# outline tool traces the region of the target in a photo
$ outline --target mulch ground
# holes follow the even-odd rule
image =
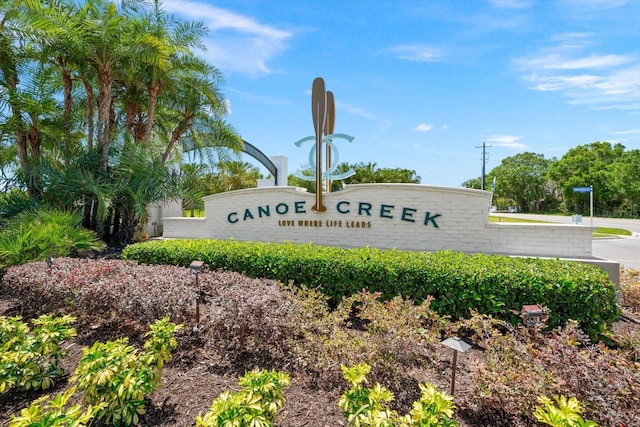
[[[214,399],[224,391],[235,391],[239,389],[237,380],[245,373],[231,367],[221,367],[199,346],[194,344],[195,339],[188,334],[181,334],[178,346],[171,361],[165,366],[162,376],[162,386],[147,400],[147,413],[141,417],[140,427],[162,426],[194,426],[196,416],[206,413]],[[337,404],[343,390],[339,388],[328,390],[318,388],[313,376],[293,372],[290,386],[285,390],[286,402],[282,411],[278,414],[277,423],[278,427],[329,427],[346,426],[346,422]],[[143,340],[140,329],[130,330],[127,325],[105,325],[90,331],[79,330],[77,338],[65,344],[69,354],[61,361],[65,374],[51,389],[44,391],[23,391],[13,390],[0,396],[0,426],[7,425],[12,415],[29,406],[33,400],[46,394],[53,395],[69,388],[68,378],[78,364],[83,348],[98,340],[105,341],[128,335],[133,345],[140,346]],[[473,349],[458,358],[455,395],[463,402],[472,385],[468,379],[469,363],[477,349]],[[439,378],[428,378],[442,390],[449,391],[451,374],[451,353],[444,349],[435,362],[440,372]],[[0,296],[0,315],[18,315],[20,310],[19,302]],[[460,426],[487,426],[484,422],[477,423],[470,421],[477,416],[472,410],[457,403],[459,407],[458,413],[467,414],[468,420],[460,419]],[[406,396],[412,402],[417,396]]]
[[[193,343],[198,340],[188,334],[182,334],[179,345],[171,362],[163,369],[162,386],[147,400],[147,414],[141,417],[140,426],[194,426],[196,416],[206,412],[214,399],[222,392],[238,390],[237,380],[243,373],[228,367],[222,368],[198,345]],[[345,426],[346,422],[337,405],[342,389],[323,390],[316,387],[313,376],[297,373],[291,375],[291,385],[285,390],[286,402],[284,409],[278,414],[277,423],[278,427],[328,427]],[[66,344],[69,354],[62,362],[66,376],[60,379],[52,389],[45,391],[13,391],[0,395],[0,425],[7,425],[11,416],[29,405],[35,399],[46,394],[54,394],[69,388],[68,377],[77,365],[82,353],[82,348],[97,340],[105,341],[126,335],[131,337],[131,342],[137,346],[142,340],[141,331],[128,329],[128,325],[113,324],[86,331],[79,330],[76,339]],[[467,396],[471,394],[473,384],[468,380],[471,360],[482,356],[480,350],[473,348],[458,358],[455,395],[457,421],[464,427],[487,426],[498,426],[475,411]],[[433,362],[437,366],[438,377],[428,379],[441,390],[449,392],[451,373],[451,354],[445,348]],[[18,315],[20,310],[19,302],[0,295],[0,315]],[[637,331],[640,325],[632,313],[614,326],[614,332],[624,332]]]

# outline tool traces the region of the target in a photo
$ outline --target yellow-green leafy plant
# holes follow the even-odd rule
[[[351,388],[342,394],[338,405],[343,412],[349,426],[360,427],[370,426],[381,427],[409,427],[413,426],[426,427],[451,427],[458,426],[457,422],[452,419],[454,409],[453,398],[438,392],[437,388],[430,384],[420,384],[421,397],[418,401],[414,402],[408,415],[401,416],[389,407],[394,398],[393,393],[377,383],[373,388],[366,388],[360,385],[367,382],[366,377],[370,371],[370,366],[363,363],[349,367],[342,365],[342,369],[345,379],[351,384]]]
[[[214,400],[208,412],[202,416],[196,417],[196,426],[201,427],[272,427],[278,411],[283,407],[285,400],[283,389],[290,384],[290,379],[287,373],[265,370],[254,370],[246,373],[237,383],[243,388],[234,394],[226,391]]]
[[[370,366],[362,362],[351,367],[341,366],[345,379],[351,384],[351,388],[342,394],[338,405],[346,419],[349,426],[394,426],[398,417],[396,412],[390,409],[389,404],[394,398],[393,393],[377,383],[373,388],[365,388],[360,385],[367,382],[366,377],[370,372]]]
[[[46,395],[34,401],[28,408],[22,409],[19,415],[13,415],[7,427],[82,427],[89,426],[98,411],[105,405],[104,403],[87,407],[84,411],[80,403],[66,408],[68,401],[75,392],[76,388],[73,387],[65,392],[57,394],[53,399],[46,401],[50,397]]]
[[[159,385],[162,369],[171,357],[171,351],[177,344],[174,333],[183,326],[170,322],[166,317],[152,324],[142,352],[130,345],[126,337],[114,341],[96,342],[92,347],[83,349],[83,355],[71,381],[77,383],[78,389],[84,391],[83,402],[93,405],[105,405],[97,412],[97,418],[117,426],[138,425],[140,415],[146,413],[145,396],[154,392]]]
[[[421,395],[420,399],[412,404],[412,408],[409,414],[404,417],[404,424],[400,425],[427,427],[434,426],[458,426],[457,422],[452,420],[454,408],[453,397],[439,392],[434,385],[426,383],[427,384],[419,384]]]
[[[13,388],[32,389],[48,389],[62,373],[59,359],[65,356],[68,352],[60,346],[63,341],[76,336],[76,330],[70,326],[76,319],[71,316],[54,317],[50,315],[44,315],[31,321],[34,328],[30,329],[20,316],[14,317],[0,317],[0,394]]]
[[[534,415],[537,421],[553,427],[597,427],[598,424],[590,420],[585,420],[581,417],[582,409],[580,402],[574,397],[567,398],[562,395],[554,398],[555,403],[547,397],[543,396],[539,397],[540,406],[537,406],[534,412]]]

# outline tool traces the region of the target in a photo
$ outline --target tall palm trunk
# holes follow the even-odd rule
[[[94,114],[95,100],[93,90],[93,88],[87,78],[83,76],[81,79],[85,89],[85,94],[87,98],[87,109],[86,113],[87,121],[87,147],[90,151],[93,149],[94,131]]]
[[[109,155],[110,131],[112,92],[112,81],[111,72],[108,66],[102,66],[98,71],[99,88],[98,101],[98,121],[97,125],[98,135],[98,146],[101,151],[101,166],[103,171],[107,171]]]
[[[64,138],[62,152],[63,150],[63,161],[65,166],[69,166],[71,159],[71,146],[73,100],[72,93],[73,86],[71,73],[66,65],[66,61],[62,58],[58,58],[58,62],[61,69],[61,74],[63,85],[64,111],[63,112],[63,128]]]
[[[144,142],[147,143],[151,140],[152,133],[154,122],[155,113],[157,105],[160,92],[162,88],[160,81],[155,81],[150,90],[149,101],[149,107],[148,116],[145,128],[144,135]]]
[[[184,113],[184,120],[172,131],[170,140],[166,147],[161,160],[161,164],[165,165],[175,145],[186,131],[189,127],[188,123],[192,120],[195,115],[191,113]]]

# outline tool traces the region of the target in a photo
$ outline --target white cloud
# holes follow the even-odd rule
[[[269,96],[260,95],[253,93],[246,92],[231,88],[232,89],[228,89],[228,92],[233,93],[239,95],[244,98],[249,100],[254,103],[273,106],[282,106],[291,105],[292,101],[288,99]]]
[[[561,75],[557,76],[532,76],[530,80],[537,83],[533,86],[536,90],[543,91],[552,91],[569,90],[579,88],[587,88],[595,85],[601,80],[599,76],[591,75],[578,75],[574,76],[566,75]]]
[[[380,120],[380,117],[376,114],[362,107],[351,104],[343,103],[336,100],[336,107],[345,111],[351,114],[364,118],[368,120],[373,120],[375,121]]]
[[[579,50],[589,46],[593,43],[590,39],[590,33],[574,32],[566,32],[550,36],[550,40],[553,42],[559,43],[553,48],[555,52],[562,51],[566,52]]]
[[[232,114],[231,102],[227,99],[224,99],[223,102],[224,108],[227,113],[228,114]]]
[[[568,58],[559,53],[554,53],[545,56],[519,61],[519,65],[523,68],[531,67],[552,70],[573,70],[582,69],[605,68],[613,67],[625,64],[632,61],[632,57],[628,55],[617,55],[613,54],[605,55],[600,55],[592,54],[585,57],[573,58]]]
[[[591,48],[588,34],[580,33],[563,33],[551,39],[556,44],[528,57],[517,59],[513,63],[516,70],[522,73],[522,77],[531,89],[541,91],[558,91],[564,96],[569,104],[584,105],[600,109],[629,109],[640,102],[640,56],[635,52],[627,54],[599,53],[586,50]]]
[[[417,125],[413,130],[420,132],[427,132],[433,129],[433,125],[429,124],[422,123],[418,125]]]
[[[532,4],[532,0],[489,0],[492,5],[499,8],[514,9],[518,9],[530,7]]]
[[[166,11],[189,19],[203,22],[209,30],[209,37],[205,42],[207,51],[202,54],[208,61],[224,71],[235,71],[254,76],[273,72],[267,63],[287,47],[286,43],[293,33],[262,24],[249,17],[238,14],[200,2],[185,0],[166,0],[163,5]]]
[[[437,62],[443,58],[443,52],[440,50],[429,46],[419,45],[403,45],[391,48],[390,51],[397,55],[400,59],[419,62]]]
[[[561,4],[562,3],[576,8],[582,10],[586,9],[589,10],[600,10],[616,8],[629,3],[629,0],[562,0]]]
[[[640,128],[638,129],[628,129],[630,130],[611,132],[614,134],[640,134]]]
[[[439,128],[442,130],[446,130],[450,127],[449,126],[448,124],[444,124]]]
[[[500,147],[504,147],[512,149],[516,149],[520,150],[529,148],[525,144],[518,142],[522,137],[510,135],[492,135],[486,138],[485,137],[485,142],[489,142],[493,146]]]

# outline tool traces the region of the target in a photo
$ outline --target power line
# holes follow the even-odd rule
[[[486,148],[489,148],[493,146],[489,145],[487,146],[485,142],[483,140],[482,146],[477,146],[474,148],[482,148],[482,163],[481,184],[481,190],[485,190],[485,166],[487,161],[487,157]]]

